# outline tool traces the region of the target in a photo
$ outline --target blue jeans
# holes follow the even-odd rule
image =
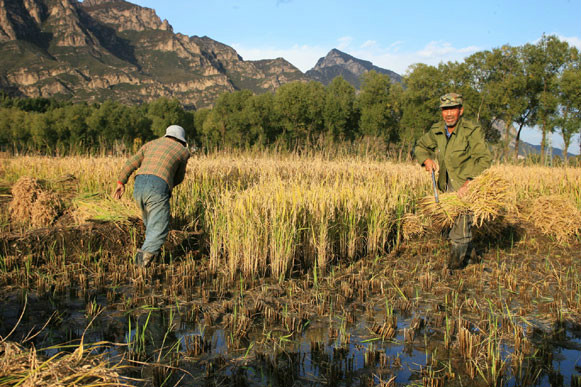
[[[170,198],[171,194],[167,183],[162,179],[154,175],[136,175],[133,195],[142,212],[142,218],[146,229],[145,240],[141,248],[144,251],[155,254],[159,253],[169,232],[170,218]]]

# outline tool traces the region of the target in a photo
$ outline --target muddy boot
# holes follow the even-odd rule
[[[447,266],[450,271],[461,269],[465,266],[465,261],[466,253],[468,249],[468,245],[466,244],[459,245],[455,244],[452,244]]]
[[[143,267],[147,267],[156,259],[157,255],[157,254],[144,251],[143,252],[141,266]]]
[[[134,258],[134,264],[137,266],[142,266],[143,262],[143,255],[144,253],[140,248],[135,255]]]
[[[464,266],[466,266],[479,263],[479,258],[477,252],[475,248],[471,246],[470,245],[467,251],[468,253],[465,258],[465,262]]]

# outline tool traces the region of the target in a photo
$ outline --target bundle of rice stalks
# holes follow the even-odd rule
[[[0,386],[21,386],[25,387],[42,386],[57,386],[61,387],[84,386],[130,386],[123,381],[117,371],[122,367],[118,365],[110,366],[105,358],[105,354],[94,355],[89,351],[82,351],[82,345],[72,353],[60,352],[48,359],[40,357],[34,348],[28,350],[15,343],[4,342],[0,344]]]
[[[434,196],[427,196],[419,200],[420,210],[423,216],[431,219],[433,225],[437,228],[450,227],[454,222],[458,215],[468,213],[469,211],[469,207],[467,203],[459,198],[456,193],[445,193],[439,195],[439,201],[437,204]]]
[[[578,234],[581,229],[581,214],[572,200],[562,195],[550,195],[548,196],[541,196],[526,202],[521,206],[520,213],[520,218],[542,232],[544,234],[553,236],[560,242],[565,242],[574,235]]]
[[[403,240],[409,240],[415,237],[418,237],[424,234],[426,228],[422,217],[416,214],[410,213],[406,213],[402,219],[401,233]]]
[[[47,188],[42,187],[38,180],[34,178],[23,176],[13,186],[11,192],[13,198],[9,206],[11,219],[15,222],[25,224],[29,224],[34,227],[43,227],[51,225],[58,217],[62,207],[62,202],[56,193]]]
[[[516,209],[516,192],[511,186],[508,180],[502,176],[495,169],[488,169],[475,179],[469,184],[467,194],[461,198],[466,202],[474,216],[474,222],[478,227],[482,226],[484,222],[490,222],[498,218],[507,214],[514,213]]]
[[[516,200],[516,193],[510,187],[510,183],[497,172],[493,169],[489,169],[476,178],[469,184],[467,192],[461,198],[454,192],[439,195],[439,203],[436,204],[434,196],[427,196],[420,200],[420,207],[422,214],[432,219],[433,224],[437,227],[450,227],[453,223],[459,214],[473,213],[473,221],[475,226],[480,227],[486,222],[491,222],[499,217],[509,213],[514,212]]]
[[[72,215],[76,222],[80,224],[90,220],[117,222],[125,222],[132,218],[136,218],[140,217],[140,211],[134,201],[130,200],[118,200],[111,198],[108,194],[100,193],[86,194],[73,200],[74,209]]]

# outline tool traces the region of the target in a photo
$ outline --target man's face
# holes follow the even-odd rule
[[[463,107],[461,106],[455,106],[453,107],[443,107],[442,110],[442,115],[445,122],[448,127],[455,127],[455,126],[463,112]]]

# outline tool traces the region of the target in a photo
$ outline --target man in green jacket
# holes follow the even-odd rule
[[[485,141],[482,129],[479,125],[462,117],[464,111],[462,95],[454,93],[447,93],[440,98],[440,107],[442,112],[443,122],[436,123],[419,140],[414,150],[415,156],[422,166],[430,173],[439,171],[437,182],[439,190],[446,192],[456,191],[460,197],[464,195],[471,180],[480,174],[491,165],[492,157]],[[451,242],[451,250],[448,262],[448,269],[453,270],[465,267],[470,254],[469,247],[472,240],[471,226],[472,222],[472,214],[458,216],[449,233],[449,238]]]

